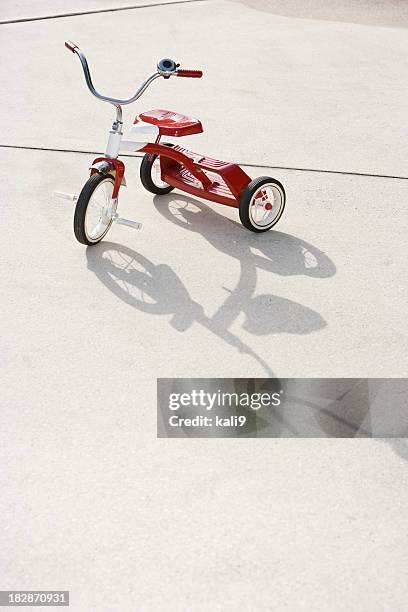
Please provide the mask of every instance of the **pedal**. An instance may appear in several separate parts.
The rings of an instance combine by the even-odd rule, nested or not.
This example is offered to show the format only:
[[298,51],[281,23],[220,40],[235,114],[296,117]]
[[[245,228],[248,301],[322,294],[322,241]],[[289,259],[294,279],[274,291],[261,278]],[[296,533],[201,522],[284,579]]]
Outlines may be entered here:
[[134,229],[139,230],[143,227],[141,223],[130,220],[117,216],[113,216],[113,221],[118,224],[130,227]]
[[75,202],[78,200],[78,196],[74,194],[71,194],[59,191],[53,191],[54,198],[55,197],[59,199],[65,199],[70,201]]

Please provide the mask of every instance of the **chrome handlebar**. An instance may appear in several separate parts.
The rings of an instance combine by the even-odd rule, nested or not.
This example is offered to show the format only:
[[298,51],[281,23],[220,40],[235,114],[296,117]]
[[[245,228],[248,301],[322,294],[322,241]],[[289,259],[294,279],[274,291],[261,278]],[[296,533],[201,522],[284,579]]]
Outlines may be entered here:
[[84,54],[76,44],[70,41],[66,41],[65,46],[72,52],[77,54],[82,66],[87,86],[90,92],[97,98],[103,101],[113,104],[116,108],[116,120],[120,125],[122,122],[122,111],[121,106],[132,103],[137,100],[154,80],[162,76],[168,78],[174,74],[177,74],[177,66],[174,62],[170,70],[163,69],[160,62],[156,72],[150,75],[141,85],[132,97],[125,99],[119,99],[106,96],[103,95],[98,92],[93,85],[87,60]]
[[157,72],[150,75],[146,81],[144,81],[133,96],[127,99],[118,99],[102,95],[95,88],[92,82],[88,65],[85,55],[80,49],[74,49],[79,58],[82,65],[86,83],[92,94],[99,99],[117,105],[124,105],[129,104],[137,100],[147,88],[154,80],[162,75]]

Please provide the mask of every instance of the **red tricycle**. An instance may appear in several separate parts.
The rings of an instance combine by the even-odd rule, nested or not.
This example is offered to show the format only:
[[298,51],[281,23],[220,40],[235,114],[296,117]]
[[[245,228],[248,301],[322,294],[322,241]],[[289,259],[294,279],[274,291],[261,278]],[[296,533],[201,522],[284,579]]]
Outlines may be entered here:
[[156,71],[147,78],[131,98],[122,100],[100,95],[93,86],[86,57],[75,43],[68,41],[64,45],[79,57],[87,85],[92,94],[99,99],[113,104],[116,109],[116,118],[109,133],[105,156],[96,158],[90,168],[90,177],[84,186],[77,200],[74,219],[74,230],[77,240],[82,244],[93,245],[99,242],[107,233],[113,222],[130,226],[139,229],[141,224],[118,216],[117,210],[120,185],[126,185],[124,163],[118,159],[120,151],[136,151],[145,153],[140,166],[140,175],[143,186],[153,194],[166,194],[176,188],[202,198],[239,209],[239,214],[242,224],[252,232],[264,232],[274,226],[282,216],[285,205],[285,191],[280,182],[270,177],[264,176],[252,180],[237,164],[220,161],[192,152],[172,143],[161,143],[161,137],[180,137],[203,132],[200,120],[167,110],[156,110],[140,113],[127,135],[123,137],[122,106],[136,101],[154,80],[160,77],[167,79],[173,76],[182,77],[201,78],[202,72],[198,70],[182,70],[175,61],[166,58],[159,61]]

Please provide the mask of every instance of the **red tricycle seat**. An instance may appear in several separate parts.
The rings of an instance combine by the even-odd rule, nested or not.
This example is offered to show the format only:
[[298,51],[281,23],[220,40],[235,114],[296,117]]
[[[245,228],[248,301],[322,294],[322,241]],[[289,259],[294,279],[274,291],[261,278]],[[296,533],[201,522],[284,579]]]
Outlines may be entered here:
[[177,137],[189,135],[204,132],[200,121],[194,118],[171,111],[159,109],[149,111],[141,113],[135,120],[135,124],[139,120],[156,125],[159,129],[160,135],[165,135]]

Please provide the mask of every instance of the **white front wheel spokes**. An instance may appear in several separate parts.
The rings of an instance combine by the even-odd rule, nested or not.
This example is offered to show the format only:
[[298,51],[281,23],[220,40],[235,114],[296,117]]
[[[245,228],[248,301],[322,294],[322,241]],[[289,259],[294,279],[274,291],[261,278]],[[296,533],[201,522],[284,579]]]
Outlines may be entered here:
[[91,242],[99,241],[107,231],[112,221],[112,216],[115,211],[113,210],[114,206],[112,199],[114,185],[112,177],[108,177],[99,183],[93,192],[88,204],[85,216],[85,231],[88,238]]

